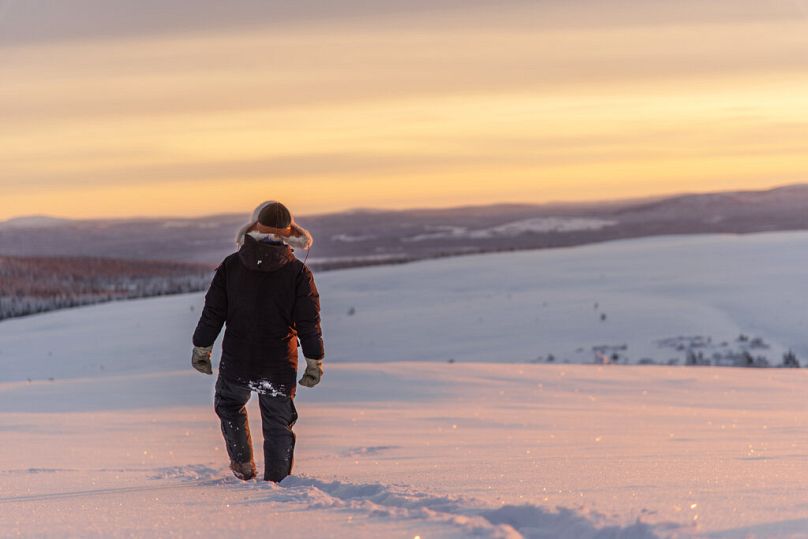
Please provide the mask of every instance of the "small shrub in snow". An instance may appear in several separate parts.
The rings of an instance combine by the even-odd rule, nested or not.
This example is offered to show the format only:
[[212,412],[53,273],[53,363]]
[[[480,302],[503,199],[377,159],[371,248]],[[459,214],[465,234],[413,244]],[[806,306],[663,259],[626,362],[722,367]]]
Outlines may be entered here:
[[785,368],[800,368],[800,364],[795,354],[789,349],[783,356],[781,366]]

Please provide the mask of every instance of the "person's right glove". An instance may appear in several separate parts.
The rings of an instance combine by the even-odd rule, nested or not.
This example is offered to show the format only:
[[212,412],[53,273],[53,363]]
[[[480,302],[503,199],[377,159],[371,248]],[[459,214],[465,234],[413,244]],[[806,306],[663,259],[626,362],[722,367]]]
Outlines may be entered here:
[[311,388],[318,384],[323,374],[323,359],[314,359],[306,358],[307,367],[304,374],[298,382],[303,386]]
[[212,374],[211,355],[213,346],[208,347],[194,347],[191,362],[194,369],[205,374]]

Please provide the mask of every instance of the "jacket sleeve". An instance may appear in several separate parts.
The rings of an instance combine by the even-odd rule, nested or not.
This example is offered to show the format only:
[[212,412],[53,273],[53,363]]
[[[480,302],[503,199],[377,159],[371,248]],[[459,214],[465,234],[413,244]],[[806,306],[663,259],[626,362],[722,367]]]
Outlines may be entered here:
[[228,308],[226,285],[225,266],[223,262],[217,269],[210,286],[205,297],[205,304],[193,336],[193,345],[203,347],[212,346],[225,322]]
[[298,274],[296,282],[296,297],[293,312],[293,319],[305,358],[313,359],[321,359],[325,356],[320,321],[320,309],[319,294],[315,284],[313,274],[305,265]]

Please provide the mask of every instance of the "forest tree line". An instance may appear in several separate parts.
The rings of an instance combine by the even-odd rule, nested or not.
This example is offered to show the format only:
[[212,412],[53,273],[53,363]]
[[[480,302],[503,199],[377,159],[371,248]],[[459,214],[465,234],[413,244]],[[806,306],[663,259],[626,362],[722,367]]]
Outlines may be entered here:
[[30,257],[0,256],[0,320],[60,309],[111,301],[201,291],[207,287],[212,276],[212,268],[199,264],[116,259],[96,257]]

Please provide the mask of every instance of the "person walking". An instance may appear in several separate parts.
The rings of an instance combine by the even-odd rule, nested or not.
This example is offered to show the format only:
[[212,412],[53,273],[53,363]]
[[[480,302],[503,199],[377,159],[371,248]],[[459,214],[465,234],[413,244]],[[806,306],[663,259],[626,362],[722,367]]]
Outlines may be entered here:
[[319,295],[311,270],[293,255],[293,248],[309,250],[313,242],[311,234],[295,222],[288,208],[279,202],[267,201],[257,207],[249,220],[238,232],[236,238],[237,252],[227,256],[217,269],[205,297],[205,304],[193,335],[192,367],[203,373],[212,375],[211,356],[213,345],[222,328],[226,325],[214,399],[214,409],[220,420],[232,472],[241,480],[251,480],[257,475],[246,407],[252,393],[257,393],[262,421],[264,456],[264,480],[278,482],[292,472],[296,437],[292,429],[299,416],[294,404],[299,346],[306,361],[305,373],[298,383],[312,388],[319,383],[323,374],[324,348],[321,329]]

